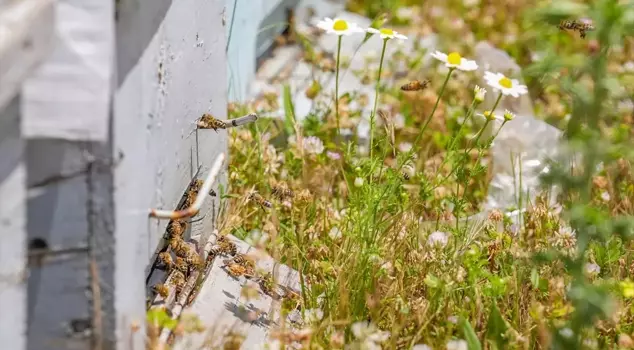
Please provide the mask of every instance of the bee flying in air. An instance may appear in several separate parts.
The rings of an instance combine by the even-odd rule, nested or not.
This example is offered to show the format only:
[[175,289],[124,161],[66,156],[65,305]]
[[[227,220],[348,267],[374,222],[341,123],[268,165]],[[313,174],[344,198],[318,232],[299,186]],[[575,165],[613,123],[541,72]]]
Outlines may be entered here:
[[258,193],[254,191],[255,192],[250,193],[249,195],[249,199],[254,202],[258,204],[264,209],[264,207],[268,208],[272,208],[272,206],[273,206],[271,202],[267,200]]
[[430,80],[426,79],[422,81],[417,80],[411,81],[401,86],[401,90],[406,91],[420,91],[425,89],[429,86],[430,82]]
[[290,190],[287,184],[283,182],[281,182],[272,187],[272,195],[280,200],[283,200],[287,198],[293,198],[295,193],[291,190]]
[[258,118],[255,113],[251,113],[241,117],[225,121],[217,119],[210,114],[206,113],[197,121],[197,125],[199,129],[212,129],[217,132],[218,129],[226,129],[232,127],[236,127],[247,124],[253,122]]
[[559,30],[571,30],[579,32],[581,38],[585,38],[588,31],[592,31],[596,28],[590,23],[581,21],[573,20],[562,20],[558,26]]
[[392,148],[393,152],[393,156],[396,157],[395,138],[394,124],[387,112],[380,108],[377,112],[378,115],[381,119],[384,125],[387,136],[388,134],[388,139]]

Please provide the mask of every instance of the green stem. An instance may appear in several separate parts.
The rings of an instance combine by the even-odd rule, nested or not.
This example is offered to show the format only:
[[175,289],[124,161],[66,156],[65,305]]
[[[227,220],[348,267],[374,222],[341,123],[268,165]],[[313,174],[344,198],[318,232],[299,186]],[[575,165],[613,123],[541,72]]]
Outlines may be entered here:
[[456,134],[447,150],[448,152],[453,150],[453,146],[454,147],[456,142],[459,137],[462,130],[464,126],[468,120],[473,114],[474,110],[475,112],[475,107],[477,103],[476,99],[474,98],[465,118],[464,119],[459,128]]
[[373,151],[373,140],[375,120],[376,113],[379,97],[379,92],[380,84],[382,69],[387,43],[389,39],[387,38],[383,40],[383,44],[379,66],[377,80],[375,90],[375,97],[373,110],[370,117],[370,142],[369,146],[370,150],[370,159],[372,159]]
[[340,60],[340,56],[342,37],[340,34],[338,37],[337,59],[336,66],[336,70],[335,93],[335,98],[336,120],[336,133],[338,139],[339,137],[340,130],[339,109],[339,99],[338,101],[339,93],[339,80]]

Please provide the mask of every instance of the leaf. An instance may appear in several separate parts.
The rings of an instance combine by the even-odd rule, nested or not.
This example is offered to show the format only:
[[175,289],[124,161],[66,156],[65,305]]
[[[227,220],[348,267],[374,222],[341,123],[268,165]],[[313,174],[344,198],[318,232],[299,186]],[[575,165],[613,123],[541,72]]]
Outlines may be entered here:
[[481,350],[482,348],[481,344],[474,330],[470,324],[466,319],[462,319],[462,328],[463,334],[468,345],[469,350]]
[[496,345],[497,349],[505,349],[506,344],[508,340],[505,335],[508,329],[506,322],[502,316],[496,304],[494,303],[491,310],[489,317],[487,328],[487,338],[494,341]]
[[295,122],[294,109],[290,87],[288,84],[285,84],[283,90],[283,99],[285,115],[284,124],[284,129],[288,135],[293,135],[295,128],[294,129]]

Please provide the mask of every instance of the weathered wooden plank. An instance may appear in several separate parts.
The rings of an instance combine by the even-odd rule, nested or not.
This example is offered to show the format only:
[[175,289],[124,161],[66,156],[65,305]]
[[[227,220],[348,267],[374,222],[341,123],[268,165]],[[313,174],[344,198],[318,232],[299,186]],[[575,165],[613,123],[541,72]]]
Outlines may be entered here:
[[23,0],[21,1],[10,1],[0,3],[0,87],[0,110],[20,91],[22,81],[28,77],[34,67],[45,58],[51,48],[52,42],[51,38],[54,31],[54,0]]
[[[168,221],[148,217],[149,208],[175,209],[194,174],[201,167],[200,178],[204,178],[217,154],[226,151],[226,136],[212,131],[196,132],[195,121],[206,111],[222,116],[226,113],[225,70],[225,40],[222,16],[225,0],[165,0],[149,1],[121,0],[117,7],[118,17],[116,30],[117,60],[117,90],[114,96],[113,149],[124,153],[124,158],[114,170],[115,236],[116,263],[115,286],[126,286],[116,290],[114,306],[117,316],[117,333],[119,344],[132,344],[137,348],[142,348],[144,339],[142,332],[132,333],[133,324],[144,325],[146,288],[145,281],[154,255],[162,241]],[[215,216],[211,208],[218,198],[209,198],[196,219],[204,216],[203,220],[195,224],[191,235],[205,229],[211,232],[211,224]]]
[[[222,340],[223,336],[231,332],[241,334],[245,336],[242,348],[249,349],[266,341],[270,329],[280,324],[280,311],[281,303],[261,291],[259,285],[254,287],[260,290],[258,299],[247,301],[240,296],[244,285],[255,282],[248,280],[245,276],[233,277],[229,275],[225,269],[223,260],[229,259],[229,256],[220,255],[216,259],[194,302],[183,312],[196,314],[209,331],[202,333],[188,334],[177,340],[174,346],[174,350],[183,350],[199,348],[204,344],[211,344],[218,345]],[[257,269],[266,272],[273,272],[276,268],[277,282],[299,292],[299,277],[297,272],[285,265],[276,263],[271,257],[267,256],[257,261]],[[248,254],[254,249],[246,243],[232,236],[228,237],[237,244],[239,252]]]
[[8,105],[6,109],[0,108],[0,310],[4,310],[0,314],[0,342],[3,348],[19,350],[25,349],[27,320],[26,305],[26,278],[27,274],[25,257],[26,251],[26,178],[25,165],[23,159],[23,142],[20,135],[19,100],[16,96]]

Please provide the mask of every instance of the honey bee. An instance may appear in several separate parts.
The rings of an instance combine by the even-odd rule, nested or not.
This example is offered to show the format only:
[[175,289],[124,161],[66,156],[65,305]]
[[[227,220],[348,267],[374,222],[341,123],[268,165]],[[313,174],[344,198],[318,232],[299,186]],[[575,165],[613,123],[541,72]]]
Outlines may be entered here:
[[198,270],[202,269],[204,266],[203,262],[198,253],[193,250],[190,250],[184,260],[188,265]]
[[278,299],[280,298],[279,294],[274,290],[275,284],[272,277],[271,273],[270,272],[260,278],[259,281],[259,285],[262,291],[266,294],[277,300]]
[[160,283],[153,286],[153,290],[159,295],[164,298],[166,298],[167,297],[169,293],[169,288],[164,284]]
[[174,238],[175,237],[182,237],[185,230],[187,226],[186,222],[182,220],[174,220],[170,221],[167,227],[167,232],[170,239]]
[[[187,192],[185,202],[184,200],[183,207],[187,208],[192,205],[196,199],[199,191],[203,184],[203,180],[198,179],[194,181],[193,181],[190,186]],[[186,222],[182,221],[181,221],[184,226],[185,224],[184,228],[186,228]]]
[[201,129],[212,129],[217,132],[218,129],[226,129],[228,124],[224,121],[217,119],[210,114],[206,113],[202,115],[202,116],[197,123],[198,128]]
[[163,252],[159,254],[158,259],[159,261],[166,270],[170,270],[173,266],[174,262],[170,253],[168,252]]
[[225,264],[229,264],[232,262],[239,264],[248,268],[254,269],[255,267],[255,261],[250,257],[244,254],[238,254],[233,257],[233,258],[225,260],[224,262]]
[[284,200],[286,198],[290,198],[294,197],[294,192],[290,189],[289,189],[287,184],[283,182],[281,182],[272,187],[272,195],[280,200]]
[[236,277],[244,275],[247,271],[247,269],[243,266],[239,264],[233,263],[227,266],[227,270],[230,275],[234,277]]
[[217,255],[221,254],[221,253],[217,247],[212,247],[210,250],[208,255],[206,259],[207,263],[211,263],[215,258]]
[[415,174],[415,170],[412,164],[406,164],[403,166],[402,173],[401,171],[402,176],[406,181],[411,179],[410,178]]
[[237,254],[237,248],[236,244],[232,242],[227,239],[223,240],[219,240],[218,245],[218,252],[222,254],[226,254],[234,256]]
[[579,32],[581,38],[586,38],[586,32],[594,30],[596,28],[590,23],[585,23],[580,21],[574,20],[562,20],[558,26],[559,30],[571,30]]
[[174,274],[172,275],[171,282],[175,287],[177,293],[180,293],[184,287],[186,283],[185,275],[182,272],[178,271],[174,271]]
[[189,270],[187,262],[182,258],[181,257],[177,257],[174,265],[175,269],[181,272],[185,275],[187,275]]
[[409,82],[401,86],[401,90],[406,91],[420,91],[426,89],[430,83],[430,79],[426,79],[422,81],[416,80]]
[[170,240],[170,247],[175,254],[179,257],[186,257],[191,248],[183,239],[179,237],[174,239]]
[[273,206],[271,202],[265,199],[258,193],[254,191],[250,194],[249,195],[249,199],[254,202],[258,204],[264,209],[264,207],[269,208]]

